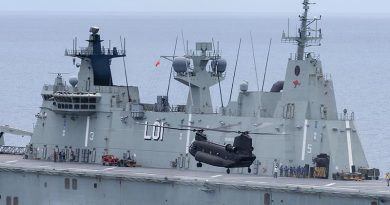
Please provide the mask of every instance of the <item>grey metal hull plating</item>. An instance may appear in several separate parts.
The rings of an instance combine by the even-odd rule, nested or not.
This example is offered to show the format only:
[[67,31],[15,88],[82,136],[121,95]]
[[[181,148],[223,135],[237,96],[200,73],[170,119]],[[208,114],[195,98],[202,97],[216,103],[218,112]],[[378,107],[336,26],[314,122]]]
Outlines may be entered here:
[[[250,205],[254,204],[321,205],[338,204],[351,205],[390,204],[390,192],[383,181],[346,182],[342,181],[284,178],[258,177],[259,176],[233,174],[229,175],[206,172],[186,171],[166,169],[108,167],[88,164],[59,163],[25,160],[18,158],[0,155],[0,173],[2,177],[0,181],[0,204],[5,204],[6,196],[18,197],[19,204],[27,204],[58,205],[67,204],[82,205],[91,204],[102,205],[113,204],[117,205],[124,204],[168,204],[172,205],[193,204],[201,204]],[[70,184],[67,189],[65,183],[66,179],[70,179]]]

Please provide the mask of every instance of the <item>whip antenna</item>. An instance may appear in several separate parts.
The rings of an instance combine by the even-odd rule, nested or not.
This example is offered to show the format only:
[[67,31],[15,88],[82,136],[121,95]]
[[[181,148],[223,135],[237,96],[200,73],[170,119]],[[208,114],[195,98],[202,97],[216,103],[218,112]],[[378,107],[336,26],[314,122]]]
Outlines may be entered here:
[[[130,95],[128,81],[127,73],[126,64],[124,56],[122,57],[124,69],[126,81],[126,85],[128,97],[128,102],[131,102],[132,101]],[[120,35],[120,40],[121,48],[124,52],[125,50],[125,39],[123,39],[123,45],[122,42],[122,38]]]
[[[168,85],[167,92],[166,96],[168,97],[169,92],[170,88],[171,78],[172,78],[173,66],[173,62],[171,65],[169,80]],[[174,45],[174,50],[172,58],[172,63],[175,58],[176,51],[178,40],[178,36],[176,36],[175,47]]]
[[254,46],[253,41],[252,32],[250,32],[251,43],[252,51],[253,60],[255,71],[256,77],[257,87],[257,91],[261,90],[259,88],[259,82],[257,68],[256,60],[255,55]]
[[234,84],[235,79],[236,71],[237,68],[239,55],[240,51],[241,43],[242,39],[240,38],[238,50],[236,58],[234,73],[233,78],[231,89],[230,93],[229,102],[229,103],[231,102],[232,92]]
[[187,55],[185,43],[184,34],[182,29],[181,31],[182,42],[183,46],[184,54]]
[[[219,77],[220,72],[219,74],[216,67],[215,70],[217,75],[219,87],[220,97],[222,110],[224,107],[222,93],[220,81],[220,75]],[[215,48],[214,39],[212,39],[213,50],[215,51],[213,51],[214,59],[216,64],[214,66],[218,67],[217,66],[217,56]],[[219,47],[218,50],[217,52],[219,52]],[[218,56],[219,58],[219,53]]]
[[272,42],[272,37],[269,42],[268,52],[266,62],[264,74],[263,79],[262,86],[262,91],[261,89],[262,93],[264,90],[264,86],[266,75],[268,64],[270,51]]

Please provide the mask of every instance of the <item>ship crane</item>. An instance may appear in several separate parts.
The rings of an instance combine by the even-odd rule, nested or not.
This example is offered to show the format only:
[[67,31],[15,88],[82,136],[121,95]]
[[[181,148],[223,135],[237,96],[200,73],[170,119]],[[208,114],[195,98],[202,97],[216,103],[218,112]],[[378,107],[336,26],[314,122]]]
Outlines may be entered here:
[[7,133],[14,135],[21,136],[30,136],[30,138],[33,134],[32,132],[24,131],[19,129],[13,128],[8,125],[3,125],[5,126],[0,126],[0,146],[3,146],[4,144],[4,134]]

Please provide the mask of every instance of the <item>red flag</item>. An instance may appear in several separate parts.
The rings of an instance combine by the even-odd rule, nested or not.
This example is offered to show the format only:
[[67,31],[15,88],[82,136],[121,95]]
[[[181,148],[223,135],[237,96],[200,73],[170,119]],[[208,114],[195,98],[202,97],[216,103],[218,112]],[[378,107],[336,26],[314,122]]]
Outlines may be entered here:
[[160,64],[160,59],[155,62],[155,67],[158,67]]

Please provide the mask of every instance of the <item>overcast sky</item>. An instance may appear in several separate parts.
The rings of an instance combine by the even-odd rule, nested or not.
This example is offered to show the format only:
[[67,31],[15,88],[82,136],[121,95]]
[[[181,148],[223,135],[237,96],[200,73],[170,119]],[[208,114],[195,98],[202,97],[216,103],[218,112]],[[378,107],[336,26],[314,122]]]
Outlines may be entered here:
[[[270,13],[282,13],[289,12],[296,13],[301,7],[302,0],[1,0],[0,11],[66,11],[64,12],[72,11],[76,12],[80,11],[99,12],[164,12],[247,12]],[[318,5],[313,8],[314,12],[344,14],[359,13],[382,14],[390,14],[390,0],[315,0]]]

